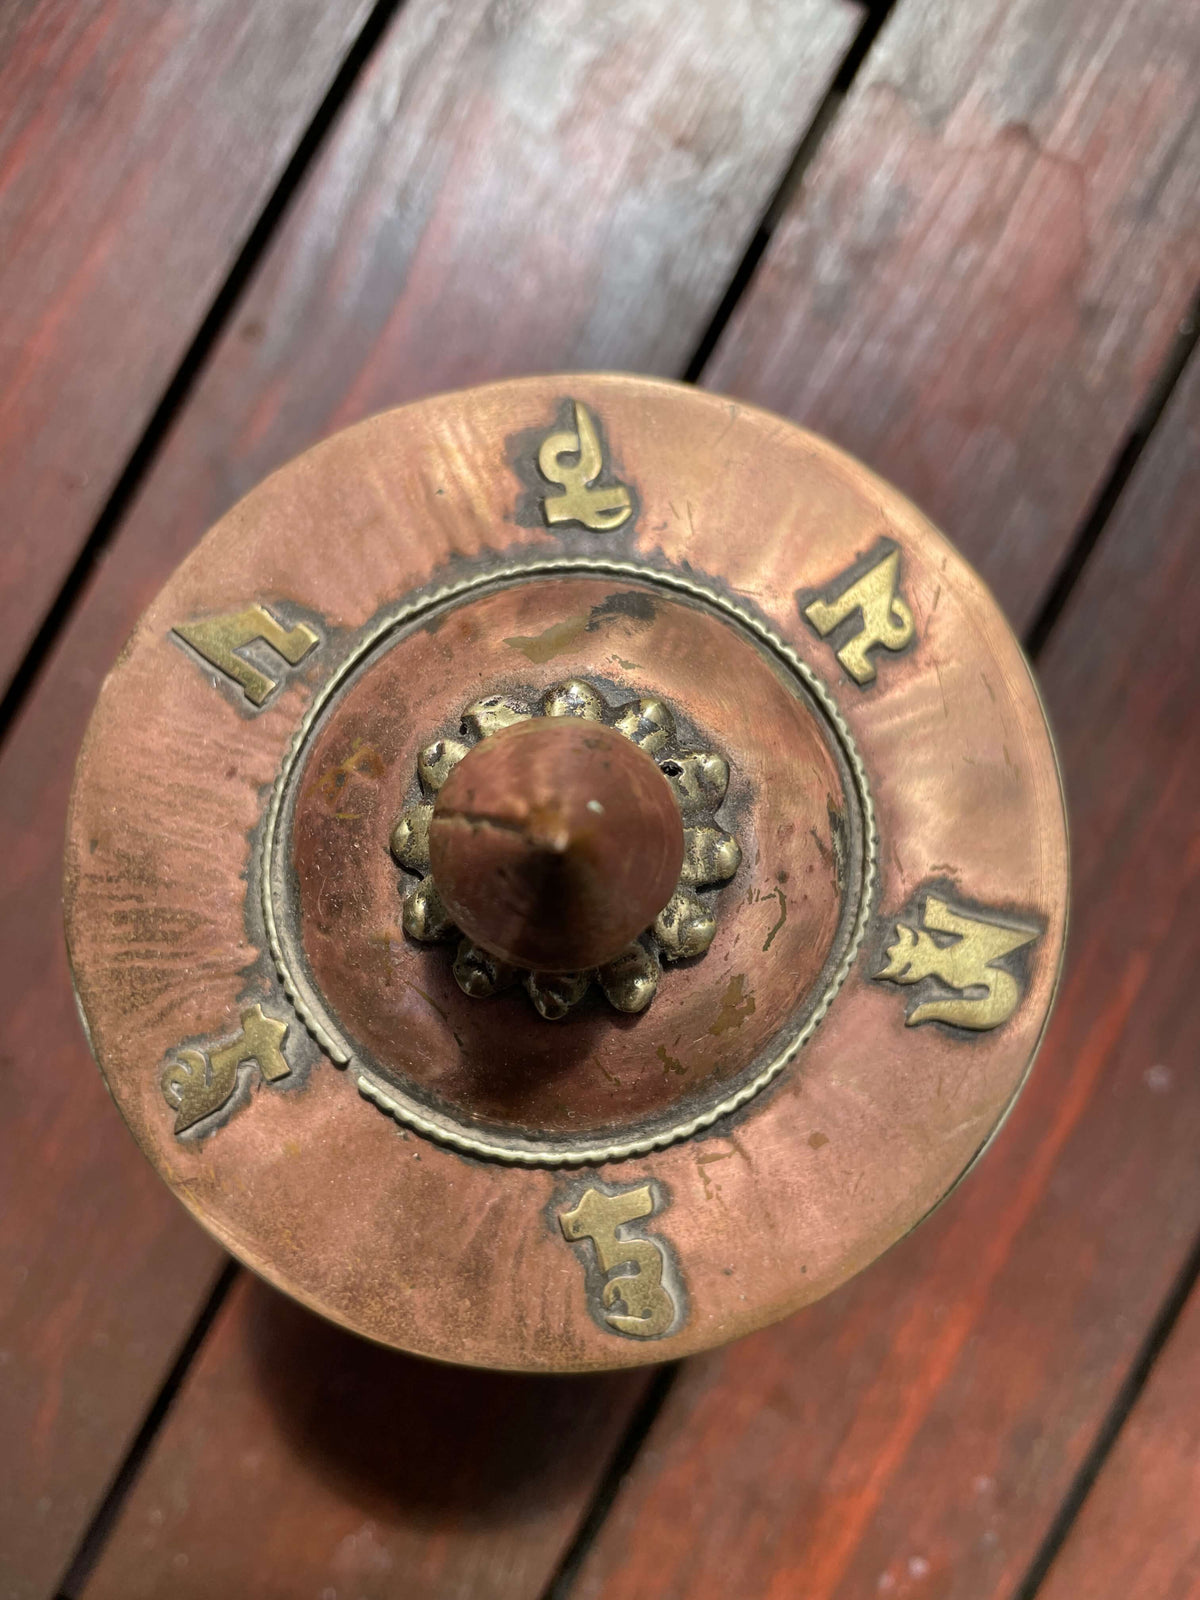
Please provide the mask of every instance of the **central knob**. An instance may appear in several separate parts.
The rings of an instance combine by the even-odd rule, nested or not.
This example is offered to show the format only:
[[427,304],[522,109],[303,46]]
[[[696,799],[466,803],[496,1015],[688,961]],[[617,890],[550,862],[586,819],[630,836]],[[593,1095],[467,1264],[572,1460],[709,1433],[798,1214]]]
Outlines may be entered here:
[[676,890],[684,855],[683,819],[672,788],[652,757],[620,732],[601,723],[565,717],[532,719],[502,730],[478,744],[455,766],[438,794],[428,835],[432,872],[449,915],[467,937],[503,961],[541,972],[575,972],[608,963],[650,926]]

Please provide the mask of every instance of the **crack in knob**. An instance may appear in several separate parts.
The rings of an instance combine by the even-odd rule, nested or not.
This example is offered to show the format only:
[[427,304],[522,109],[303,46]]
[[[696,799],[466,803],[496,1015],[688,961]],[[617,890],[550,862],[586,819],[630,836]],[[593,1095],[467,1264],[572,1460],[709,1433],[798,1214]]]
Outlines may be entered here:
[[683,817],[673,788],[652,757],[622,733],[599,722],[563,716],[517,722],[481,742],[456,764],[437,794],[428,833],[433,877],[451,920],[480,948],[515,966],[546,973],[576,973],[614,960],[656,919],[675,893],[684,861]]

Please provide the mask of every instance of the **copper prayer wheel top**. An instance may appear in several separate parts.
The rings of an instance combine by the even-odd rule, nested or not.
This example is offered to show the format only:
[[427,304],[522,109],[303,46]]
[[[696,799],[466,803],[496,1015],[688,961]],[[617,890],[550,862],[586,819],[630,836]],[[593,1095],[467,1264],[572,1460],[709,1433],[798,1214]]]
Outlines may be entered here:
[[731,1339],[816,1299],[875,1258],[941,1201],[988,1144],[1021,1086],[1046,1023],[1062,958],[1067,880],[1065,820],[1055,755],[1030,670],[986,588],[945,539],[897,492],[831,445],[771,415],[683,386],[615,375],[525,379],[420,402],[340,433],[273,475],[218,523],[150,607],[104,687],[80,758],[66,853],[66,916],[73,972],[96,1057],[135,1137],[185,1205],[245,1263],[310,1306],[376,1340],[443,1359],[515,1369],[583,1370],[670,1359]]

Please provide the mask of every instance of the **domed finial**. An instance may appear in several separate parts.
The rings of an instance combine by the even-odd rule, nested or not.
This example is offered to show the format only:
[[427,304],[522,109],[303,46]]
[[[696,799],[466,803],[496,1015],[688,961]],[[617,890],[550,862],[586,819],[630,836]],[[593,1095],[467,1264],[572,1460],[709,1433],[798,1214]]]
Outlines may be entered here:
[[450,918],[478,946],[514,965],[544,972],[576,972],[610,962],[652,923],[676,890],[684,855],[683,821],[675,795],[653,758],[622,733],[603,724],[564,716],[524,720],[484,740],[459,761],[439,792],[428,834],[433,875]]

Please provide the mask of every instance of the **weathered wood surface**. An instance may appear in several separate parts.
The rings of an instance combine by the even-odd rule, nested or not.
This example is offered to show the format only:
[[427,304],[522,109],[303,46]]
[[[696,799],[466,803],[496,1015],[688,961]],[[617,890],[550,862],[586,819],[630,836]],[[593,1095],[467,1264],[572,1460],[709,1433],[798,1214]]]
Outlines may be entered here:
[[[591,364],[677,371],[694,345],[853,28],[854,14],[839,4],[559,7],[409,0],[382,44],[0,757],[0,817],[19,844],[0,867],[0,968],[6,975],[4,1158],[0,1163],[1,1350],[0,1449],[0,1593],[47,1595],[206,1292],[218,1256],[160,1187],[121,1130],[76,1031],[57,931],[57,873],[69,767],[100,675],[160,580],[237,493],[324,431],[411,394],[522,370]],[[686,1368],[571,1593],[579,1595],[1010,1598],[1018,1588],[1200,1224],[1197,1090],[1185,1070],[1198,1019],[1192,992],[1197,671],[1186,618],[1197,587],[1195,364],[1052,637],[1042,665],[1063,743],[1076,836],[1076,941],[1060,1011],[1030,1089],[989,1160],[943,1211],[862,1279],[792,1323]],[[705,378],[830,432],[908,489],[979,562],[1019,621],[1031,616],[1158,370],[1190,290],[1196,264],[1195,32],[1179,6],[899,3]],[[356,1344],[243,1279],[190,1372],[85,1594],[539,1594],[644,1391],[641,1378],[570,1386],[442,1372]],[[1049,1596],[1179,1596],[1196,1590],[1190,1440],[1179,1419],[1194,1380],[1195,1311],[1182,1323],[1045,1586]],[[166,350],[141,415],[172,369]]]
[[1024,628],[1172,342],[1200,274],[1200,118],[1197,114],[1200,39],[1193,11],[1174,0],[1020,0],[964,5],[955,0],[901,0],[882,31],[822,152],[802,185],[703,380],[715,388],[759,402],[831,436],[901,487],[953,538],[987,578],[1017,627]]
[[131,540],[168,540],[180,555],[235,500],[302,447],[377,410],[440,390],[522,373],[599,368],[674,375],[686,364],[852,35],[856,13],[841,0],[707,0],[684,8],[634,0],[611,4],[497,6],[494,0],[410,0],[336,131],[308,195],[279,237],[136,512]]
[[210,1600],[215,1595],[252,1595],[267,1600],[326,1594],[380,1600],[406,1595],[474,1600],[541,1595],[594,1491],[597,1471],[612,1457],[633,1406],[650,1380],[644,1372],[576,1379],[450,1370],[379,1349],[314,1318],[261,1284],[244,1277],[198,1361],[168,1448],[156,1454],[86,1590],[87,1600]]
[[[0,814],[6,837],[20,842],[0,863],[0,971],[5,973],[3,1159],[0,1163],[0,1251],[7,1289],[0,1338],[7,1360],[0,1395],[0,1438],[22,1441],[20,1451],[0,1450],[0,1572],[14,1595],[43,1595],[65,1562],[139,1423],[216,1270],[217,1255],[136,1152],[106,1096],[78,1029],[62,950],[58,889],[65,808],[73,761],[99,681],[142,608],[210,521],[265,471],[340,423],[409,394],[540,365],[602,364],[669,369],[685,360],[852,34],[857,13],[834,0],[732,8],[718,0],[667,15],[653,0],[555,8],[409,0],[384,38],[197,391],[13,728],[0,758]],[[255,1539],[226,1501],[238,1539]],[[283,1433],[263,1446],[288,1454]]]
[[1039,1595],[1039,1600],[1194,1600],[1200,1593],[1200,1382],[1200,1293],[1193,1293],[1136,1407],[1132,1412]]
[[247,5],[241,0],[198,0],[171,6],[148,0],[34,0],[0,16],[0,316],[0,475],[5,487],[5,532],[0,541],[0,693],[4,688],[70,568],[224,277],[369,11],[368,0],[330,6],[319,0]]
[[1195,975],[1196,795],[1200,780],[1200,660],[1193,644],[1195,596],[1200,589],[1200,361],[1194,361],[1051,638],[1039,668],[1059,740],[1074,834],[1073,944],[1055,1019],[1028,1087],[983,1165],[931,1220],[846,1289],[787,1323],[685,1368],[595,1544],[577,1590],[582,1600],[758,1595],[853,1600],[869,1595],[1010,1600],[1030,1566],[1200,1228],[1200,1081],[1192,1068],[1200,1005]]

